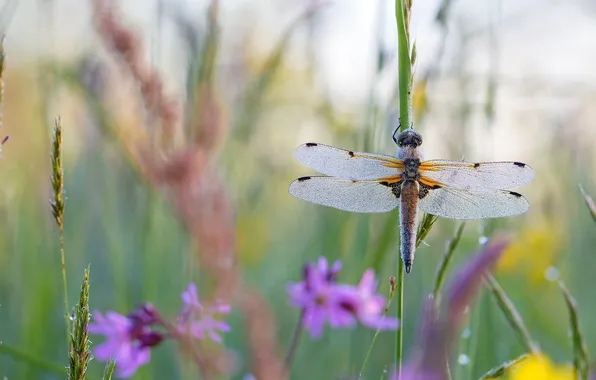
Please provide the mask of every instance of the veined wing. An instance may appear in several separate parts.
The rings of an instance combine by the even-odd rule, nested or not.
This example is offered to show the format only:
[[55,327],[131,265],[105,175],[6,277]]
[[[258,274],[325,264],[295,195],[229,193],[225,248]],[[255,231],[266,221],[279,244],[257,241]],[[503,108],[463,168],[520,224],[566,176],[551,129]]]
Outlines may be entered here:
[[505,190],[487,191],[472,191],[445,187],[430,190],[426,196],[419,200],[418,207],[424,212],[446,218],[463,220],[493,218],[511,216],[521,214],[528,210],[529,205],[527,201],[521,194],[514,192]]
[[355,181],[330,177],[316,177],[303,177],[296,180],[290,184],[289,190],[290,194],[298,198],[317,204],[351,212],[372,213],[388,212],[397,207],[399,203],[399,198],[393,192],[393,184],[396,184],[401,179],[396,177],[393,181]]
[[390,156],[350,151],[318,143],[307,143],[297,147],[296,156],[299,161],[322,174],[346,179],[361,180],[372,180],[387,177],[398,176],[403,170],[404,166],[402,161]]
[[531,181],[534,177],[534,170],[525,164],[520,162],[480,162],[476,163],[440,160],[428,161],[422,162],[419,168],[421,175],[435,184],[467,190],[483,190],[492,189],[496,190],[507,189],[523,185]]

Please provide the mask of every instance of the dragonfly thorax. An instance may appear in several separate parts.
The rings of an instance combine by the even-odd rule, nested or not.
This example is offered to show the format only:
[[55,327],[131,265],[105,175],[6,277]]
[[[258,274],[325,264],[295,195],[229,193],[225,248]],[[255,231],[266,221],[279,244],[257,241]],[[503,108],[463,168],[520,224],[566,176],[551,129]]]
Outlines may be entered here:
[[419,170],[420,164],[420,160],[417,158],[407,158],[403,160],[404,164],[404,170],[401,177],[405,180],[411,180],[418,181],[420,178],[420,174]]

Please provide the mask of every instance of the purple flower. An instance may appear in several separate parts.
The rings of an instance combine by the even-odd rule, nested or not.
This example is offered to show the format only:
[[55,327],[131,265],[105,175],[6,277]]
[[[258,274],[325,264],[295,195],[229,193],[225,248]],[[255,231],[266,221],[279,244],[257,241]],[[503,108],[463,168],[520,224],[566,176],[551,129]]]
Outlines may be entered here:
[[162,334],[152,331],[149,326],[140,319],[124,316],[114,312],[107,312],[105,317],[99,312],[95,312],[94,317],[95,323],[89,324],[89,331],[94,334],[106,335],[106,341],[99,345],[94,350],[94,355],[98,360],[105,361],[112,359],[116,360],[117,375],[124,378],[132,376],[139,367],[150,361],[150,348],[160,343],[164,338]]
[[198,298],[196,286],[194,283],[190,283],[186,291],[182,292],[181,297],[184,304],[178,318],[178,329],[180,333],[189,333],[193,336],[199,339],[204,339],[205,335],[209,335],[210,339],[220,344],[222,339],[218,332],[230,332],[230,326],[226,323],[214,318],[215,314],[225,314],[229,313],[231,309],[229,305],[223,304],[218,304],[208,307],[201,305]]
[[383,313],[387,303],[386,299],[382,296],[376,295],[377,283],[373,269],[367,269],[364,273],[360,282],[356,289],[358,297],[357,303],[354,305],[355,313],[362,324],[371,328],[385,330],[393,330],[398,328],[400,322],[395,318],[385,317]]
[[397,329],[397,319],[384,319],[383,314],[385,303],[384,297],[375,295],[376,282],[372,271],[367,271],[358,287],[335,283],[341,264],[337,261],[330,269],[326,259],[322,257],[318,260],[317,265],[309,264],[305,265],[303,282],[289,284],[288,290],[291,306],[303,309],[302,324],[314,339],[320,336],[327,321],[332,328],[350,327],[355,325],[358,319],[367,327],[387,329]]

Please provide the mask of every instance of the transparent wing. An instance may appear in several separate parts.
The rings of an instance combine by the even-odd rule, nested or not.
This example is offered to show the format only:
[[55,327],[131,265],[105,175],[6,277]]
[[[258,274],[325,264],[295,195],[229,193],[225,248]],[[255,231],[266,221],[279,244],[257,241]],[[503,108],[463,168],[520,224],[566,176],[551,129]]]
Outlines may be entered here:
[[398,206],[399,200],[388,183],[382,184],[377,181],[355,181],[342,179],[331,177],[302,177],[291,183],[289,189],[290,194],[298,198],[317,204],[352,212],[371,213],[389,212]]
[[361,180],[370,180],[399,175],[403,170],[403,162],[390,156],[348,151],[330,146],[316,143],[307,143],[297,147],[296,156],[299,161],[322,174],[346,179]]
[[494,218],[510,216],[521,214],[528,210],[529,205],[527,201],[521,194],[514,192],[505,190],[489,191],[484,192],[464,190],[451,188],[439,188],[428,191],[430,192],[419,201],[418,207],[424,212],[446,218],[463,220],[470,219],[477,219]]
[[435,182],[440,185],[462,189],[470,190],[507,189],[523,185],[531,181],[534,177],[534,170],[525,164],[520,162],[481,162],[475,163],[440,160],[422,162],[419,169],[422,176]]

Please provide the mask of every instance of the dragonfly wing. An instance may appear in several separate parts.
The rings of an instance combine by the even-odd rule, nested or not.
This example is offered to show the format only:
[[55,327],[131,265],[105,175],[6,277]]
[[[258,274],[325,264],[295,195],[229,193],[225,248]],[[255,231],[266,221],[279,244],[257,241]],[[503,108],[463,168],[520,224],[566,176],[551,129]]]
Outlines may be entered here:
[[531,181],[534,177],[534,170],[525,164],[520,162],[481,162],[475,163],[440,160],[422,162],[419,169],[422,176],[434,183],[456,188],[470,190],[485,190],[489,189],[498,190],[512,188],[523,185]]
[[418,205],[421,210],[427,213],[446,218],[463,220],[493,218],[512,216],[524,213],[528,209],[529,205],[527,201],[521,194],[514,192],[505,190],[487,191],[471,191],[445,187],[429,190],[428,194],[421,199]]
[[320,173],[340,178],[358,180],[371,180],[399,175],[403,170],[403,162],[390,156],[349,151],[322,144],[314,143],[307,143],[297,147],[296,156],[299,161],[305,165],[310,167]]
[[329,177],[317,177],[303,177],[296,180],[290,184],[289,190],[290,194],[298,198],[317,204],[351,212],[372,213],[387,212],[392,210],[397,207],[399,203],[399,199],[393,190],[397,184],[389,184],[388,182],[370,181],[355,181]]

